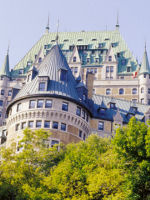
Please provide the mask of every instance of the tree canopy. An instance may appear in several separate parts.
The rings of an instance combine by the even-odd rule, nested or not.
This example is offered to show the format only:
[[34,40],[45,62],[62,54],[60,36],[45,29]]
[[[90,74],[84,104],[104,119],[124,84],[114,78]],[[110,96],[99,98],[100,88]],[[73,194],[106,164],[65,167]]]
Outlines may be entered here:
[[65,146],[62,144],[49,148],[46,141],[51,137],[51,133],[42,129],[33,131],[29,129],[24,129],[24,137],[19,143],[20,152],[16,154],[16,147],[14,143],[12,147],[7,149],[1,148],[0,177],[0,199],[5,200],[77,200],[142,200],[146,200],[150,199],[150,127],[144,123],[138,121],[134,118],[132,118],[127,126],[118,128],[113,138],[102,138],[94,134],[90,136],[85,140],[75,144],[73,143]]

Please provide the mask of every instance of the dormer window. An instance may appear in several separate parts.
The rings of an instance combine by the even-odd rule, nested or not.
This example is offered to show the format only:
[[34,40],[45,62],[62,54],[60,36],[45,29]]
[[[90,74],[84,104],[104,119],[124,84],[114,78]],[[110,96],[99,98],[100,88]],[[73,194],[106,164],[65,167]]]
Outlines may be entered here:
[[144,78],[146,78],[146,74],[144,74]]
[[73,57],[73,62],[76,62],[76,56]]
[[131,71],[131,67],[127,67],[127,72],[130,72]]
[[112,61],[112,56],[109,56],[108,58],[109,62]]
[[39,85],[39,91],[45,91],[45,82],[40,82]]
[[89,63],[90,62],[90,58],[87,58],[87,63]]
[[115,104],[115,103],[110,102],[110,109],[114,109],[116,107]]
[[62,81],[67,81],[67,71],[65,70],[61,70],[60,79]]
[[21,69],[19,70],[19,74],[23,74],[23,71],[25,70]]

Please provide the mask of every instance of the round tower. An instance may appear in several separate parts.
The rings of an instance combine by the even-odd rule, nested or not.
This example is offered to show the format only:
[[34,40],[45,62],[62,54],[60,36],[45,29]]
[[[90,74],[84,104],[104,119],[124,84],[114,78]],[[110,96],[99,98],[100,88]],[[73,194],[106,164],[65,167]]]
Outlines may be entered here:
[[139,80],[139,102],[143,104],[149,104],[150,106],[150,69],[147,53],[146,46],[145,44],[145,49],[144,53],[141,67],[139,73],[139,78],[138,76]]

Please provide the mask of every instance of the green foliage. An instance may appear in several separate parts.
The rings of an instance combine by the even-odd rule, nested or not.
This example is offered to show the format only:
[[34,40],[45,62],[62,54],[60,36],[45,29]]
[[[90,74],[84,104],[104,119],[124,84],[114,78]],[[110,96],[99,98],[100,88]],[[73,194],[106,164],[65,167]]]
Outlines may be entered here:
[[50,133],[44,130],[40,130],[32,131],[27,128],[24,132],[24,137],[19,144],[19,148],[23,148],[20,153],[16,153],[15,143],[10,149],[1,148],[0,179],[0,199],[5,200],[78,200],[150,200],[150,128],[144,123],[135,120],[135,118],[132,118],[127,126],[118,128],[114,137],[111,141],[109,138],[101,138],[95,135],[90,135],[85,142],[80,142],[76,144],[70,144],[66,146],[60,145],[59,149],[57,145],[52,148],[48,148],[46,142],[51,135]]

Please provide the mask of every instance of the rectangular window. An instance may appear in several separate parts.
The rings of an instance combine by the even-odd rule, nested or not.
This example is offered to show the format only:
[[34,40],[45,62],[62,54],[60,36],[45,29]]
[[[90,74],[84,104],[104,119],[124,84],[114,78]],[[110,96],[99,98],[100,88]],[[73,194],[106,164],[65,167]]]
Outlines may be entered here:
[[8,92],[8,96],[12,96],[12,90],[9,90]]
[[4,101],[0,100],[0,106],[3,106],[3,102]]
[[150,99],[148,99],[148,105],[150,105]]
[[21,110],[21,103],[20,103],[18,104],[17,105],[17,112]]
[[37,108],[43,108],[44,100],[38,100],[37,103]]
[[108,73],[110,68],[108,67],[110,66],[106,66],[106,72]]
[[94,71],[95,75],[97,72],[97,68],[95,68]]
[[134,103],[137,103],[137,99],[132,99],[133,104]]
[[51,108],[52,106],[52,100],[46,100],[45,103],[45,108]]
[[62,131],[66,131],[66,124],[62,123],[61,124],[61,129]]
[[113,72],[114,71],[114,67],[112,66],[110,66],[110,72]]
[[33,124],[34,122],[33,121],[29,121],[28,123],[28,127],[31,128],[33,128]]
[[131,67],[127,67],[127,72],[130,72],[131,71]]
[[40,120],[36,121],[36,128],[41,128],[42,122],[43,121]]
[[99,120],[98,126],[98,130],[102,131],[103,129],[104,131],[104,122],[100,121]]
[[79,130],[79,137],[82,138],[82,132],[83,131]]
[[141,104],[144,104],[144,98],[141,99]]
[[30,100],[29,105],[30,110],[31,108],[35,108],[36,102],[35,100]]
[[39,91],[45,91],[45,82],[40,82],[39,85]]
[[4,95],[4,90],[1,90],[1,95]]
[[74,73],[78,73],[78,67],[75,67],[74,69]]
[[18,131],[20,126],[20,124],[16,124],[15,130]]
[[52,128],[54,129],[58,129],[58,122],[53,122],[53,124]]
[[81,108],[79,107],[77,107],[76,111],[76,115],[81,116]]
[[144,78],[146,78],[146,74],[144,74]]
[[88,123],[89,118],[87,113],[86,116],[86,120]]
[[26,122],[23,122],[21,126],[22,129],[25,129],[26,127]]
[[59,141],[55,140],[52,140],[51,143],[50,147],[51,146],[52,147],[57,144],[59,144]]
[[85,119],[85,112],[86,111],[82,110],[82,118]]
[[114,103],[110,103],[110,108],[113,109],[115,108],[115,104]]
[[112,56],[109,56],[109,59],[107,60],[112,61]]
[[50,128],[50,121],[44,121],[44,128]]
[[68,111],[68,103],[64,102],[62,104],[62,110],[67,111]]

